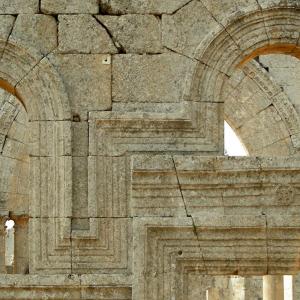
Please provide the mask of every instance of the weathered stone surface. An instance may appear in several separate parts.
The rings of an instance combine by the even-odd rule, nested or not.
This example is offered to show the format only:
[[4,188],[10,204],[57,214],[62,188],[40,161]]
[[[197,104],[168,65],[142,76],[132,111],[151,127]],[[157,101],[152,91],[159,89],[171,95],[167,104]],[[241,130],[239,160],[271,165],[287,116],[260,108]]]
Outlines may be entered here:
[[17,18],[12,32],[9,39],[9,42],[16,43],[21,46],[26,48],[30,48],[39,51],[42,55],[46,55],[57,47],[57,24],[55,18],[51,16],[26,14],[20,14]]
[[[300,125],[298,88],[289,88],[292,82],[297,86],[295,62],[283,70],[278,57],[267,66],[261,56],[274,52],[299,56],[299,13],[296,1],[258,0],[163,0],[85,0],[40,0],[42,14],[33,11],[33,1],[13,0],[9,2],[0,0],[0,87],[6,91],[0,93],[0,228],[0,273],[16,273],[12,275],[0,275],[0,299],[35,299],[175,300],[196,300],[209,297],[250,300],[262,298],[261,278],[229,277],[235,275],[249,276],[295,274],[299,272],[300,185],[299,181]],[[224,119],[228,120],[254,157],[240,158],[223,156]],[[11,254],[5,239],[4,223],[9,218],[15,221],[15,245],[13,266],[5,267],[4,258]]]
[[97,17],[100,22],[106,27],[120,47],[122,49],[127,53],[158,53],[162,52],[161,34],[161,23],[160,19],[152,15],[135,15],[113,16],[103,16],[99,15]]
[[72,155],[75,156],[80,156],[85,157],[83,156],[88,156],[88,123],[86,122],[72,122],[72,142],[73,140],[72,147]]
[[[298,168],[299,161],[297,159],[292,163],[287,159],[274,159],[270,161],[265,159],[239,158],[232,159],[228,158],[182,157],[177,156],[173,157],[158,156],[156,157],[138,157],[137,161],[133,160],[132,171],[132,203],[133,214],[140,216],[182,216],[186,215],[199,216],[207,214],[212,215],[237,215],[282,214],[286,212],[290,215],[297,214],[299,202],[295,186],[291,187],[290,180],[299,180],[292,174],[293,167]],[[275,170],[281,165],[287,168],[289,164],[293,165],[290,175]],[[220,185],[223,189],[215,189],[213,185]],[[237,183],[238,188],[232,187],[231,182]],[[255,176],[250,175],[254,170]],[[142,184],[147,182],[146,187]]]
[[14,16],[8,15],[6,16],[1,16],[0,21],[1,26],[0,27],[0,34],[1,40],[6,41],[8,38],[10,34],[14,24],[16,18]]
[[[150,153],[171,151],[172,152],[196,152],[216,154],[223,150],[223,142],[221,141],[219,120],[222,112],[222,104],[216,103],[188,103],[185,114],[147,113],[101,112],[90,113],[90,117],[89,150],[91,155],[112,156],[120,156],[132,152],[150,152]],[[190,133],[186,137],[186,132]]]
[[92,16],[87,14],[82,14],[80,15],[59,15],[59,29],[58,33],[59,47],[59,51],[62,53],[116,53],[118,52],[113,42],[103,26]]
[[180,102],[183,96],[183,92],[186,85],[186,80],[187,74],[190,69],[195,63],[194,61],[183,56],[175,54],[162,54],[160,55],[147,56],[143,55],[116,55],[113,59],[113,74],[112,93],[114,102]]
[[130,282],[131,278],[129,276],[123,277],[116,275],[99,275],[95,274],[91,275],[69,275],[45,275],[40,276],[34,275],[28,275],[24,276],[20,275],[1,275],[0,300],[6,300],[12,297],[15,299],[38,300],[44,297],[49,297],[55,300],[62,299],[66,297],[75,300],[81,300],[83,294],[86,299],[94,300],[98,299],[103,300],[115,300],[119,299],[126,300],[131,300],[131,293]]
[[194,0],[172,15],[162,15],[163,41],[163,45],[177,52],[193,57],[202,47],[207,47],[206,43],[222,29],[222,27],[200,1]]
[[72,114],[79,116],[81,120],[87,120],[88,114],[89,111],[98,110],[107,110],[111,108],[111,70],[110,55],[99,55],[95,54],[93,55],[68,54],[64,55],[54,55],[50,57],[51,61],[55,66],[62,77],[68,93],[71,103]]
[[0,13],[3,14],[7,14],[32,13],[38,13],[39,9],[39,0],[1,0],[0,3]]
[[184,6],[190,0],[163,0],[165,1],[155,0],[142,1],[134,0],[101,0],[100,2],[101,10],[106,13],[118,14],[139,13],[143,14],[147,13],[156,14],[168,13],[169,14],[173,13],[177,10]]
[[97,14],[99,11],[99,5],[97,0],[87,0],[83,1],[79,0],[41,0],[41,9],[43,13],[58,14],[65,14],[63,13],[71,14],[75,13]]
[[74,218],[88,218],[88,180],[88,170],[87,157],[79,157],[73,156],[72,161],[72,165],[73,177],[72,181],[73,183],[73,187],[72,214]]
[[258,12],[260,11],[260,7],[257,1],[255,0],[217,0],[215,1],[203,0],[201,1],[207,9],[218,22],[225,26],[232,22],[232,20],[248,13],[249,12],[257,11]]

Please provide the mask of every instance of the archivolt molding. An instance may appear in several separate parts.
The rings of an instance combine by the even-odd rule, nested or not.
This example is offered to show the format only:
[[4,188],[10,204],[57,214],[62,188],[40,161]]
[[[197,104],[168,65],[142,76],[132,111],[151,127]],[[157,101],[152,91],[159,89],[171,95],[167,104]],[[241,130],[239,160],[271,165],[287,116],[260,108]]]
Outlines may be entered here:
[[[271,159],[242,157],[231,159],[227,157],[219,157],[215,158],[196,156],[156,156],[152,158],[140,155],[132,158],[132,189],[131,193],[132,205],[132,214],[139,217],[148,216],[187,216],[198,217],[206,214],[215,215],[270,215],[274,214],[279,215],[284,214],[293,215],[298,214],[300,204],[299,187],[300,178],[297,174],[300,165],[299,160],[285,157]],[[282,199],[284,190],[291,191],[292,199]],[[286,196],[290,195],[287,191]]]
[[33,51],[29,53],[18,45],[1,41],[3,54],[0,63],[0,69],[1,87],[18,97],[27,110],[30,121],[56,121],[71,120],[71,115],[68,97],[61,79],[59,75],[46,56],[42,57]]
[[[295,274],[299,268],[299,258],[298,254],[299,236],[297,228],[299,224],[298,218],[274,218],[262,216],[204,216],[192,219],[182,218],[137,218],[134,223],[135,238],[134,243],[134,272],[133,299],[147,300],[170,299],[185,299],[188,283],[185,279],[188,274],[193,271],[200,275],[239,275],[244,276],[272,274]],[[291,251],[286,252],[287,245]]]
[[188,95],[186,96],[187,100],[210,102],[222,102],[221,93],[224,83],[235,72],[236,68],[241,66],[247,61],[258,55],[276,52],[299,56],[299,33],[300,15],[297,10],[287,9],[283,9],[267,10],[260,13],[254,13],[237,20],[224,29],[217,37],[204,47],[203,45],[195,51],[194,58],[199,61],[198,65],[195,69],[192,81],[192,87]]
[[[71,113],[68,97],[62,80],[46,55],[41,54],[39,50],[23,45],[21,41],[15,41],[8,35],[5,40],[1,35],[0,48],[1,55],[0,62],[0,87],[17,97],[24,106],[28,114],[29,124],[28,128],[30,164],[30,191],[29,228],[31,239],[30,248],[31,272],[33,273],[40,269],[52,269],[57,274],[57,268],[71,270],[70,251],[70,218],[72,214],[72,186]],[[54,244],[48,241],[55,239]],[[12,26],[10,34],[14,31]]]
[[[269,77],[267,73],[257,62],[253,61],[246,64],[242,69],[237,71],[225,84],[222,93],[222,97],[225,102],[224,117],[241,137],[247,148],[250,154],[265,153],[267,148],[273,148],[271,155],[292,155],[300,145],[299,135],[300,131],[300,118],[286,93]],[[262,117],[261,126],[257,122],[256,131],[253,124]],[[281,143],[286,147],[275,147]]]

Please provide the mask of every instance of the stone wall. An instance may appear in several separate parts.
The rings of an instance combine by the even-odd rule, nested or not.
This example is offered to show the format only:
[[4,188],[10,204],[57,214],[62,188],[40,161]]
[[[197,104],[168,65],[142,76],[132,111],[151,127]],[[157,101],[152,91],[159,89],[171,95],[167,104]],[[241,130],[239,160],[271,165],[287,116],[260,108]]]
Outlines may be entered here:
[[[0,219],[3,226],[0,230],[0,299],[131,299],[138,300],[197,299],[208,291],[212,297],[241,297],[232,292],[228,275],[250,276],[296,274],[299,270],[299,166],[300,130],[299,111],[289,97],[254,58],[271,53],[284,53],[299,58],[299,5],[298,1],[266,0],[229,0],[223,1],[183,0],[0,0],[0,110]],[[242,138],[250,154],[269,157],[223,158],[223,124],[225,118]],[[9,274],[3,258],[5,241],[4,223],[8,218],[15,221],[15,260],[13,274]],[[259,296],[246,278],[240,285],[252,292],[248,299]]]

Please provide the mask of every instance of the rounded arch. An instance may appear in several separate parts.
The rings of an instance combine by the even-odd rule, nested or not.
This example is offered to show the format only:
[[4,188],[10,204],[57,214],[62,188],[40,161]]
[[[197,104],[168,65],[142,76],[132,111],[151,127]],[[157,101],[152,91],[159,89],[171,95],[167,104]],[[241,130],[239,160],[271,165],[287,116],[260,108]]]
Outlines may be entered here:
[[243,141],[246,147],[251,155],[259,155],[286,156],[295,154],[295,149],[299,147],[296,137],[300,126],[300,119],[292,103],[286,94],[281,88],[256,61],[251,61],[245,65],[243,70],[238,72],[244,72],[239,76],[239,80],[235,79],[229,79],[224,87],[222,94],[225,103],[224,112],[224,119],[229,122],[231,126]]
[[263,90],[267,98],[271,100],[276,111],[284,121],[287,128],[288,136],[294,148],[300,148],[300,124],[299,117],[291,105],[286,101],[284,94],[276,89],[269,88],[269,82],[267,83],[262,73],[257,71],[255,64],[250,61],[255,57],[262,54],[275,53],[282,53],[294,56],[300,58],[299,32],[300,24],[300,11],[298,10],[282,7],[249,14],[236,20],[229,25],[210,42],[205,48],[202,45],[196,52],[196,57],[198,61],[193,77],[190,91],[187,98],[194,101],[215,102],[224,102],[228,86],[228,82],[239,82],[241,76],[246,76],[251,77],[256,83],[259,88]]
[[193,76],[192,85],[190,91],[190,98],[196,98],[201,101],[207,101],[212,102],[221,101],[220,97],[223,81],[231,77],[237,68],[241,66],[252,58],[263,52],[264,54],[277,52],[298,56],[300,47],[299,41],[300,13],[298,10],[282,9],[269,10],[259,13],[255,12],[237,20],[232,23],[214,38],[206,47],[202,47],[196,51],[195,57],[198,61]]
[[62,120],[71,120],[71,112],[68,97],[62,80],[47,56],[42,57],[35,51],[31,49],[23,48],[10,42],[0,41],[0,52],[2,55],[0,62],[0,87],[4,89],[19,99],[25,107],[26,111],[28,112],[29,120],[37,121]]

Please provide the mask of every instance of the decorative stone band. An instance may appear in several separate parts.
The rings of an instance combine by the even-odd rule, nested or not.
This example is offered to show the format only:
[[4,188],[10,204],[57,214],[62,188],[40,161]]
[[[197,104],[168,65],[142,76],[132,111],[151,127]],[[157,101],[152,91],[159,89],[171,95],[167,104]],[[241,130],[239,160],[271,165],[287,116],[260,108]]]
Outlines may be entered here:
[[90,143],[89,147],[90,155],[115,156],[119,156],[129,152],[160,152],[164,151],[173,152],[209,152],[213,154],[221,152],[222,145],[220,145],[221,127],[219,128],[220,121],[222,116],[222,106],[215,103],[186,103],[182,112],[176,113],[148,113],[96,112],[90,113]]
[[181,218],[136,218],[134,222],[134,272],[133,299],[148,300],[186,299],[186,294],[189,287],[198,277],[200,283],[202,275],[239,275],[243,276],[273,274],[294,274],[299,272],[299,248],[300,244],[299,233],[300,224],[298,216],[279,215],[275,217],[263,216],[239,216],[204,216],[193,218],[189,217]]
[[137,216],[202,216],[207,214],[214,215],[238,215],[285,214],[294,215],[299,214],[300,202],[300,177],[299,170],[300,162],[299,158],[290,158],[286,157],[267,159],[269,158],[259,158],[237,157],[233,158],[223,157],[177,156],[157,156],[152,157],[148,156],[134,156],[132,162],[132,215]]
[[132,299],[131,295],[130,278],[125,276],[93,275],[84,275],[80,276],[74,275],[52,275],[54,276],[46,275],[41,276],[31,275],[0,275],[0,280],[1,284],[0,291],[0,300],[15,299],[29,300],[51,299],[55,300],[66,299],[78,300],[83,299],[127,300]]

